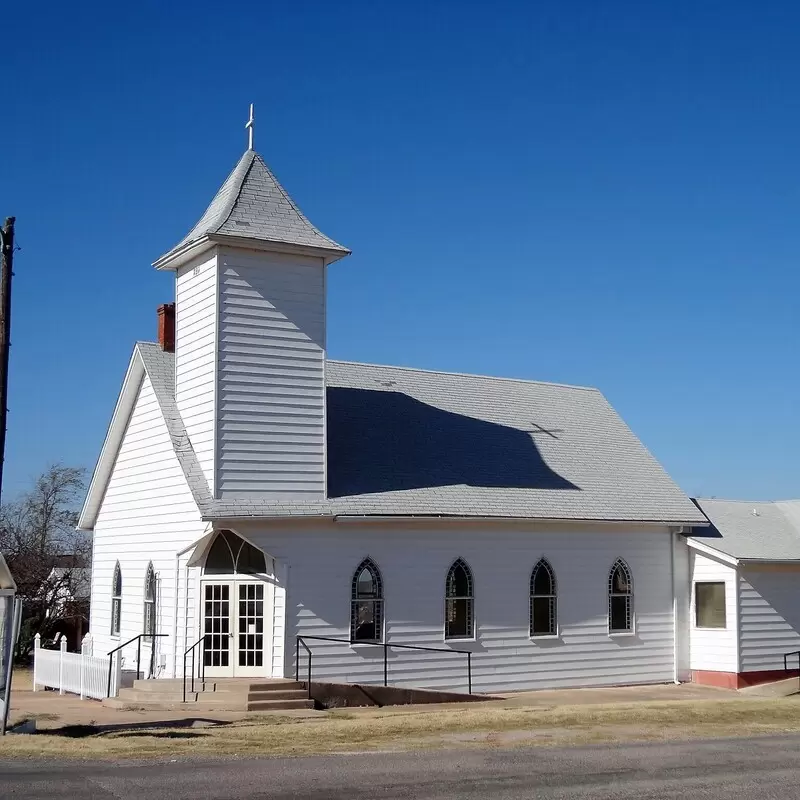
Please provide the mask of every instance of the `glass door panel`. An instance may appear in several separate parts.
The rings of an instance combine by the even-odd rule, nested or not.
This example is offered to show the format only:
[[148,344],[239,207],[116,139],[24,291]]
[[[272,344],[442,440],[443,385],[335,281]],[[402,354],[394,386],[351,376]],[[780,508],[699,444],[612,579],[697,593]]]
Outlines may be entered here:
[[236,675],[245,676],[264,676],[264,594],[265,584],[261,583],[238,584],[237,634]]
[[268,677],[267,637],[265,633],[266,601],[266,584],[262,582],[232,582],[201,583],[203,633],[206,637],[203,656],[206,677]]
[[203,650],[205,672],[206,676],[232,676],[231,646],[232,642],[231,621],[231,584],[204,583],[203,588],[203,632],[206,637]]

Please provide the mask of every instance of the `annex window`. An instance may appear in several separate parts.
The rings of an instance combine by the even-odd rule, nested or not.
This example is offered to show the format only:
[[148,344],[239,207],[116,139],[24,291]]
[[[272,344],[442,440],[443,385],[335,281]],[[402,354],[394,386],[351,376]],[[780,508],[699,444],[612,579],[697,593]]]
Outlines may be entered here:
[[445,639],[466,639],[473,638],[475,634],[473,580],[471,570],[465,561],[459,558],[451,566],[447,576],[446,585],[445,624]]
[[609,574],[608,607],[608,626],[611,633],[633,632],[633,590],[630,570],[624,560],[618,559],[614,564]]
[[372,560],[368,558],[363,560],[354,573],[351,589],[351,613],[350,636],[352,642],[382,642],[383,614],[383,592],[380,572]]
[[144,592],[143,625],[143,632],[146,634],[156,634],[156,599],[157,591],[156,576],[153,567],[152,562],[149,562],[145,577]]
[[204,574],[208,575],[225,574],[263,574],[267,572],[266,563],[264,553],[229,530],[223,530],[216,537],[208,553],[205,564]]
[[699,628],[726,628],[726,588],[724,582],[695,582],[695,625]]
[[121,622],[122,588],[122,580],[120,564],[117,562],[114,570],[112,582],[111,622],[111,636],[120,636]]
[[554,572],[548,561],[543,558],[535,566],[531,574],[530,587],[530,637],[557,635],[556,581]]

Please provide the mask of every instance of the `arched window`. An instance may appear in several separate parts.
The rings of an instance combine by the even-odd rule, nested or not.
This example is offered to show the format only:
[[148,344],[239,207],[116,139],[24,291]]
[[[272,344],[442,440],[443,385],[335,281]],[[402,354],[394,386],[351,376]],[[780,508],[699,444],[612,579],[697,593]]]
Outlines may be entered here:
[[380,572],[374,562],[367,557],[358,566],[353,576],[351,590],[351,612],[350,637],[352,642],[382,642],[383,618],[383,598],[382,581]]
[[122,588],[122,580],[120,564],[117,562],[114,570],[112,584],[111,623],[111,636],[120,636],[121,622]]
[[622,559],[618,559],[613,565],[609,575],[609,599],[608,622],[609,632],[633,632],[633,591],[631,573],[627,565]]
[[448,572],[446,582],[445,627],[445,639],[456,639],[473,638],[475,634],[474,617],[473,577],[470,568],[464,560],[460,558],[453,563]]
[[147,568],[144,587],[144,599],[143,632],[146,634],[156,634],[156,599],[157,591],[156,576],[151,561]]
[[216,537],[207,555],[204,571],[205,575],[212,574],[263,574],[267,572],[264,553],[229,530],[223,530]]
[[557,634],[557,600],[556,581],[554,572],[548,561],[542,558],[533,568],[530,581],[530,637],[553,636]]

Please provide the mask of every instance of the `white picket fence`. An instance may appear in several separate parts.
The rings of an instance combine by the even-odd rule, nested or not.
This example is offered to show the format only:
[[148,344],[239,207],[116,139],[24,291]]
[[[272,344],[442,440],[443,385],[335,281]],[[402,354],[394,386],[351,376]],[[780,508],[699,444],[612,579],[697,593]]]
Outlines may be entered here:
[[58,649],[48,649],[41,647],[41,637],[36,633],[34,647],[34,661],[33,690],[36,691],[44,687],[57,689],[61,695],[65,692],[79,694],[82,699],[89,698],[102,699],[108,696],[116,696],[120,685],[121,673],[121,659],[114,656],[111,674],[111,692],[108,691],[109,665],[112,659],[107,656],[100,657],[92,655],[92,643],[89,633],[83,640],[80,653],[68,653],[66,639],[61,639]]

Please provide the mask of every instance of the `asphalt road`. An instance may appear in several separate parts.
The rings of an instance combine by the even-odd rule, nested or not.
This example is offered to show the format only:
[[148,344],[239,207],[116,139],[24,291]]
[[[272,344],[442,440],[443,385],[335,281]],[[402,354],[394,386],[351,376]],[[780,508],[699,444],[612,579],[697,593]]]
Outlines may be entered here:
[[800,735],[734,740],[561,749],[479,749],[410,753],[359,754],[304,758],[244,759],[136,763],[90,762],[0,761],[0,797],[39,800],[44,798],[133,800],[137,798],[180,800],[234,800],[308,798],[316,800],[361,800],[483,798],[502,800],[576,798],[649,800],[657,798],[690,798],[694,800],[763,800],[800,798]]

